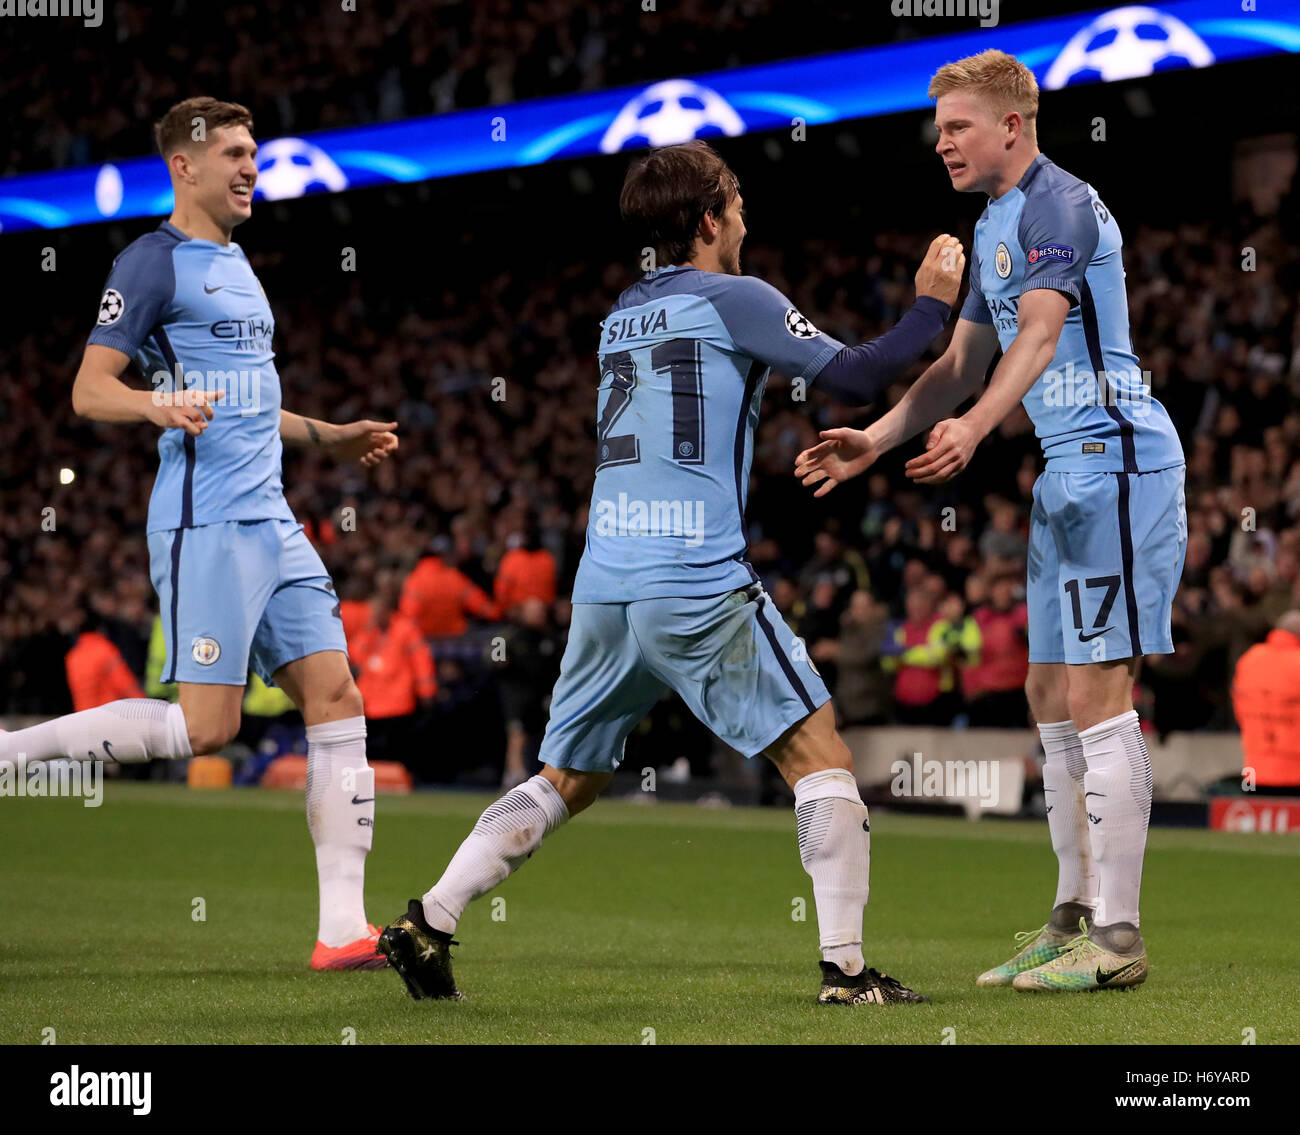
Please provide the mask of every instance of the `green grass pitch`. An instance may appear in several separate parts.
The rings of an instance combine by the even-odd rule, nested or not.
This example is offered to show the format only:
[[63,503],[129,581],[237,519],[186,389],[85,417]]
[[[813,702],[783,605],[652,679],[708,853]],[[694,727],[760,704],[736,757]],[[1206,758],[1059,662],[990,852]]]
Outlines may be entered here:
[[[38,1044],[52,1027],[58,1043],[422,1043],[504,1042],[694,1043],[1241,1043],[1246,1028],[1263,1044],[1300,1040],[1300,905],[1295,902],[1300,837],[1154,830],[1145,870],[1143,916],[1153,976],[1136,992],[1042,997],[974,987],[975,975],[1010,955],[1013,931],[1036,928],[1052,897],[1056,870],[1044,824],[873,815],[872,893],[866,921],[867,961],[933,997],[932,1005],[827,1009],[815,1006],[817,939],[810,881],[798,863],[792,814],[782,811],[602,803],[552,836],[528,864],[492,896],[472,905],[459,927],[456,971],[466,1002],[411,1002],[391,971],[316,974],[306,969],[315,929],[315,870],[300,794],[264,790],[192,791],[177,787],[109,783],[100,809],[85,809],[78,800],[0,799],[0,1043]],[[366,888],[370,920],[386,922],[433,882],[488,797],[423,794],[380,798]],[[194,899],[204,900],[206,920],[193,919]],[[807,920],[791,918],[802,897]]]

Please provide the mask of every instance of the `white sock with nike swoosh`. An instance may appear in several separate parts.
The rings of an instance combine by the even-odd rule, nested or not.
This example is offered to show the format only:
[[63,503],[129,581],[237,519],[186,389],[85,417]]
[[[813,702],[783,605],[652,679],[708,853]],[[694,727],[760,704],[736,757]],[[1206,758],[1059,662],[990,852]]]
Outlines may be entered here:
[[372,844],[375,809],[374,772],[367,764],[365,717],[350,718],[307,726],[308,758],[306,807],[308,824],[316,850],[320,899],[318,940],[328,947],[341,947],[368,935],[364,904],[364,862]]
[[1053,909],[1064,908],[1077,911],[1072,925],[1054,927],[1074,934],[1078,930],[1077,907],[1094,908],[1097,895],[1097,877],[1093,859],[1084,798],[1084,779],[1087,769],[1082,743],[1072,721],[1041,723],[1037,725],[1045,755],[1042,776],[1051,843],[1058,860],[1058,883]]
[[0,761],[10,761],[20,768],[30,762],[58,759],[110,759],[125,763],[138,763],[153,758],[188,758],[192,755],[184,713],[179,704],[157,699],[141,698],[112,701],[96,707],[53,719],[25,729],[0,733]]
[[1139,927],[1139,895],[1153,789],[1152,768],[1136,711],[1130,710],[1079,732],[1088,769],[1084,778],[1086,812],[1093,857],[1099,879],[1099,901],[1095,917],[1099,928],[1124,922]]

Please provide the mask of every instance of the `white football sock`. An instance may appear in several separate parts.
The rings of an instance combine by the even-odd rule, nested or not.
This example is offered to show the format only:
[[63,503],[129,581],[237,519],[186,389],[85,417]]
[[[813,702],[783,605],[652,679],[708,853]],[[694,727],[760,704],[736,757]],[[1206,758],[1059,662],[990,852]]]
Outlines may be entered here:
[[328,947],[340,947],[368,935],[364,904],[364,873],[366,856],[372,845],[375,809],[374,773],[367,763],[365,717],[350,718],[307,726],[308,758],[306,806],[308,825],[315,846],[319,885],[319,916],[318,939]]
[[[1087,770],[1082,744],[1071,720],[1039,724],[1038,729],[1046,757],[1042,772],[1051,842],[1058,859],[1058,883],[1054,907],[1073,902],[1091,908],[1096,905],[1097,875],[1093,861],[1084,796],[1084,777]],[[1076,917],[1070,930],[1077,931],[1078,921]]]
[[865,964],[862,951],[862,923],[869,890],[869,855],[870,839],[867,807],[862,803],[853,774],[843,769],[829,769],[803,776],[794,786],[798,844],[801,862],[812,879],[823,960],[836,964],[849,977],[861,972]]
[[508,792],[486,809],[456,852],[439,880],[423,897],[424,918],[435,929],[451,934],[469,902],[485,894],[501,883],[530,857],[545,837],[569,818],[567,807],[555,787],[542,775],[536,775]]
[[1099,878],[1098,924],[1107,925],[1124,922],[1139,926],[1139,893],[1153,788],[1151,763],[1134,709],[1090,727],[1079,734],[1088,768],[1085,777],[1086,805],[1093,857]]
[[179,704],[156,699],[123,699],[47,721],[29,728],[12,732],[0,732],[0,759],[13,762],[20,767],[30,762],[60,758],[79,759],[110,759],[125,763],[137,763],[153,758],[188,758],[192,755],[184,713]]

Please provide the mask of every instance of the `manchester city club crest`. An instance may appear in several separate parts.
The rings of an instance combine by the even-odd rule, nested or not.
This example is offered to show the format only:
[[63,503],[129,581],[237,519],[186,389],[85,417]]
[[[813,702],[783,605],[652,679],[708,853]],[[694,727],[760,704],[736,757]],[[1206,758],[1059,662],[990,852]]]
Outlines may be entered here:
[[200,665],[211,665],[219,659],[221,652],[220,644],[212,637],[199,637],[192,643],[192,659]]
[[997,275],[1004,280],[1009,277],[1012,269],[1011,256],[1005,243],[1000,242],[995,250],[994,265]]

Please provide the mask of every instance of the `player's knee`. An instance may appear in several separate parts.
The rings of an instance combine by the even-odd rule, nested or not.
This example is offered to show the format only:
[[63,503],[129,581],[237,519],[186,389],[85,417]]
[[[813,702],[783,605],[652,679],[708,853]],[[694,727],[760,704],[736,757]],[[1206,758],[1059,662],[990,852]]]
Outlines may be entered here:
[[1069,702],[1066,690],[1062,688],[1055,675],[1048,673],[1039,673],[1032,669],[1025,684],[1026,696],[1035,721],[1042,723],[1057,722],[1073,716],[1073,709]]
[[611,775],[607,773],[596,773],[567,769],[557,769],[548,765],[543,767],[541,775],[549,782],[564,802],[570,818],[593,804],[610,781]]
[[192,753],[196,756],[214,754],[232,741],[238,733],[239,724],[237,719],[233,722],[218,720],[201,720],[188,723],[188,734]]
[[349,716],[361,716],[364,712],[362,697],[354,680],[350,674],[326,686],[318,699],[308,699],[316,701],[316,709],[321,713],[328,713],[330,717]]

